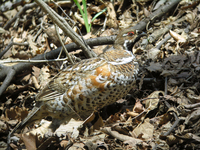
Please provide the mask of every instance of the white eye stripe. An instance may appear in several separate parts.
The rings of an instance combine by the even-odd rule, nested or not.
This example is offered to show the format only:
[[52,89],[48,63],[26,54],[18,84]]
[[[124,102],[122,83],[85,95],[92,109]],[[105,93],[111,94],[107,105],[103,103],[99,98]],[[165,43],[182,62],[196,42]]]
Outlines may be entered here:
[[131,31],[122,35],[123,37],[128,36],[132,36],[136,33],[133,31]]
[[122,35],[124,37],[128,35],[128,33],[126,33]]
[[140,32],[140,30],[136,30],[136,33],[139,34]]

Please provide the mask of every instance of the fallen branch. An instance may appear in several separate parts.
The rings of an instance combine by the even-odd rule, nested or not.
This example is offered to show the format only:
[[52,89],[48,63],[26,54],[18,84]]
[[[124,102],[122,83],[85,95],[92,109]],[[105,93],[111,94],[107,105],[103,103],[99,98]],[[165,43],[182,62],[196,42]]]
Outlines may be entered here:
[[101,129],[101,131],[109,135],[122,141],[125,142],[131,141],[134,146],[135,146],[140,143],[143,143],[143,141],[139,139],[133,138],[133,137],[121,134],[116,131],[111,130],[111,127],[105,127]]
[[[0,80],[3,80],[5,77],[5,80],[0,88],[0,97],[9,84],[12,79],[13,76],[18,73],[24,70],[31,69],[31,67],[30,66],[34,64],[32,63],[21,63],[16,65],[7,67],[7,66],[0,65],[0,68],[2,68],[0,71]],[[149,17],[143,20],[134,26],[134,28],[140,30],[144,30],[146,26],[149,22],[153,22],[156,19],[161,17],[181,1],[182,0],[169,0],[167,3],[151,14],[150,13]],[[115,36],[110,36],[112,37],[101,37],[93,39],[86,40],[86,43],[91,46],[103,45],[107,44],[111,44],[114,42]],[[32,60],[38,60],[51,59],[57,57],[60,51],[61,51],[61,47],[59,48],[46,54],[39,55],[31,59]],[[55,23],[57,22],[55,21],[58,20],[59,24],[57,24],[64,32],[68,34],[71,30],[70,30],[64,26],[62,21],[64,21],[66,21],[61,18],[59,18],[63,20],[61,21],[54,17],[52,19]],[[66,44],[66,48],[70,51],[68,52],[73,51],[81,48],[74,43],[72,43],[67,45]],[[50,17],[58,14],[53,14],[54,11],[50,8],[50,9],[50,10],[45,7],[49,8],[45,3],[42,3],[41,6],[47,13],[49,13]],[[43,1],[36,0],[37,3],[41,3]],[[11,70],[12,74],[10,75],[8,75]],[[80,38],[78,35],[78,39]],[[56,16],[59,17],[59,16],[60,15]],[[55,20],[53,20],[53,19],[57,19]],[[82,44],[85,46],[83,43]],[[38,63],[33,63],[36,64]]]
[[39,0],[35,0],[35,1],[43,10],[44,11],[46,12],[53,22],[59,26],[67,36],[69,36],[72,40],[74,42],[82,49],[87,58],[91,58],[96,56],[96,54],[87,46],[89,45],[85,45],[84,41],[80,37],[71,27],[64,18],[60,16],[51,8],[44,2]]
[[[18,64],[11,66],[7,66],[0,64],[0,81],[2,81],[5,77],[5,79],[3,83],[0,88],[0,97],[10,83],[13,77],[17,74],[22,72],[22,71],[31,69],[31,66],[35,65],[42,62],[38,61],[36,62],[18,63]],[[104,45],[109,44],[113,44],[114,41],[116,36],[112,36],[108,37],[100,37],[86,40],[86,43],[90,46]],[[47,60],[57,58],[62,48],[63,47],[60,47],[56,49],[47,53],[42,54],[35,57],[29,60]],[[66,48],[69,52],[74,51],[81,48],[74,43],[69,43],[71,44],[65,45]],[[65,55],[64,51],[63,54],[64,55]]]

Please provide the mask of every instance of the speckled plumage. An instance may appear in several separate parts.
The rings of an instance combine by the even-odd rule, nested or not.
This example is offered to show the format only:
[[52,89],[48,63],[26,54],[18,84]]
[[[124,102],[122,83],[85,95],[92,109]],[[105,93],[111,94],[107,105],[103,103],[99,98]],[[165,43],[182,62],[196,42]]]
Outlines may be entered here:
[[128,42],[132,42],[136,37],[134,29],[125,29],[118,35],[115,42],[113,47],[109,49],[102,54],[97,57],[81,61],[77,63],[66,68],[52,79],[39,93],[36,97],[36,105],[33,109],[23,121],[15,128],[21,128],[32,123],[37,120],[41,120],[47,116],[51,116],[53,118],[52,123],[49,127],[54,131],[58,128],[61,123],[67,123],[71,118],[75,118],[75,119],[80,117],[84,119],[90,115],[94,109],[99,109],[105,106],[113,103],[117,100],[125,96],[130,90],[135,82],[138,71],[138,63],[137,63],[134,55],[129,51],[125,50],[124,46],[128,46]]

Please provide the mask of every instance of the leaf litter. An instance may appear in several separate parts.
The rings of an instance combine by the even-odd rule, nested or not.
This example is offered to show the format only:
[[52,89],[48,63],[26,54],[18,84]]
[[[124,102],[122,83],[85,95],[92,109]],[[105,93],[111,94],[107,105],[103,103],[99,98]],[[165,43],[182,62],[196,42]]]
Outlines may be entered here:
[[[141,67],[136,86],[123,100],[120,100],[111,106],[107,106],[98,112],[94,112],[86,121],[77,121],[73,120],[67,125],[63,125],[54,133],[44,133],[42,132],[48,125],[51,119],[47,118],[43,121],[34,125],[24,129],[23,133],[14,136],[10,145],[13,149],[87,149],[178,149],[199,149],[200,137],[199,139],[200,123],[200,101],[199,92],[200,88],[199,79],[200,63],[199,42],[200,44],[199,11],[200,5],[198,2],[182,0],[175,10],[168,14],[164,14],[162,19],[157,19],[148,25],[147,34],[153,36],[149,36],[135,44],[133,51],[137,58]],[[2,95],[0,108],[1,112],[0,127],[1,142],[5,150],[8,131],[13,129],[15,125],[27,115],[34,105],[34,97],[38,92],[60,69],[61,62],[51,62],[29,67],[31,71],[27,70],[21,74],[17,74],[15,78]],[[97,13],[107,7],[108,11],[97,18],[92,23],[92,31],[88,36],[85,32],[84,23],[79,20],[76,16],[81,17],[80,13],[75,6],[67,2],[59,3],[76,23],[86,38],[92,38],[104,35],[113,35],[113,31],[109,28],[122,28],[134,25],[151,14],[152,10],[156,10],[167,3],[166,1],[161,1],[155,4],[151,1],[141,1],[127,3],[126,1],[116,1],[112,3],[108,1],[104,3],[100,1],[88,2],[88,11],[90,19]],[[37,8],[25,12],[23,16],[28,18],[23,21],[16,21],[14,27],[10,26],[8,30],[1,32],[0,44],[1,52],[9,42],[11,35],[15,37],[16,42],[20,42],[29,41],[29,47],[16,45],[7,51],[1,60],[15,60],[16,58],[23,59],[30,59],[37,55],[50,51],[59,46],[56,38],[51,38],[54,29],[54,25],[50,19]],[[1,10],[6,10],[0,19],[1,24],[5,25],[9,18],[5,17],[9,12],[13,16],[17,15],[15,11],[24,7],[19,5],[16,10],[11,7],[8,10],[5,5],[1,5]],[[83,59],[84,57],[81,51],[74,54],[78,58]],[[94,48],[98,53],[102,52],[102,45]],[[164,27],[169,25],[173,24],[171,30],[164,31]],[[106,18],[107,16],[106,28],[101,30]],[[149,43],[146,45],[142,45],[148,37]],[[169,39],[163,42],[168,35],[172,35]],[[44,27],[49,30],[38,31]],[[66,44],[72,41],[66,41],[60,33]],[[21,15],[19,19],[24,19]],[[159,46],[160,42],[164,43]]]

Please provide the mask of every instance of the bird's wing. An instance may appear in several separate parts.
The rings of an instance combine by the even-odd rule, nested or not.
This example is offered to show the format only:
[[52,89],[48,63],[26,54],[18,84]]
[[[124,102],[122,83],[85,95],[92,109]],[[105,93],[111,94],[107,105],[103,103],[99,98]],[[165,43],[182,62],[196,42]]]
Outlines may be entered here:
[[53,100],[61,96],[69,89],[73,86],[77,84],[78,84],[79,81],[84,78],[89,74],[90,74],[94,73],[95,69],[105,64],[106,62],[106,61],[101,59],[97,57],[98,58],[93,58],[85,60],[83,60],[73,65],[69,66],[62,71],[51,80],[40,92],[37,96],[36,99],[36,101],[41,101],[43,102]]

